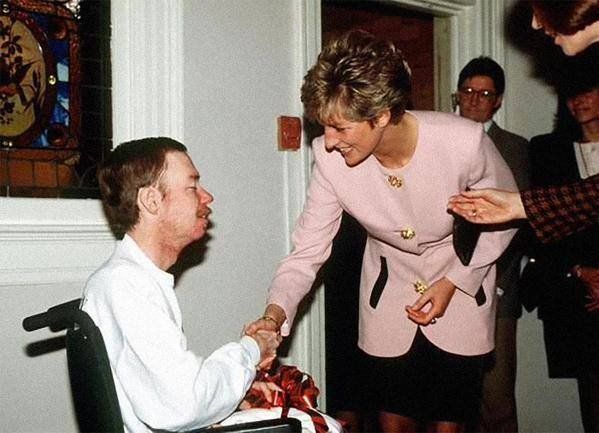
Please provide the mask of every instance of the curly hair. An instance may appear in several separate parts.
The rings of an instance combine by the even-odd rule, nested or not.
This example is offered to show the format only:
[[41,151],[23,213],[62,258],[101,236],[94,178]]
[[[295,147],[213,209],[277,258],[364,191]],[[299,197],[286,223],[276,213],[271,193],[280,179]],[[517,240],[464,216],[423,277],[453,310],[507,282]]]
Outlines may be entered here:
[[599,19],[599,0],[574,0],[558,1],[536,0],[530,0],[533,11],[539,23],[550,32],[555,32],[566,35],[570,35],[582,30]]
[[411,92],[411,71],[401,52],[392,42],[378,39],[370,33],[355,29],[333,40],[324,47],[315,64],[306,74],[301,90],[301,96],[306,117],[321,124],[325,124],[340,115],[351,121],[368,121],[372,123],[386,109],[390,110],[392,123],[397,123],[405,111]]
[[137,196],[140,188],[155,185],[164,193],[166,188],[160,182],[162,173],[166,170],[166,153],[175,151],[186,152],[187,148],[177,141],[166,137],[150,137],[123,143],[114,148],[98,168],[98,180],[105,213],[113,230],[120,234],[125,233],[135,226],[139,219],[139,209],[137,205]]

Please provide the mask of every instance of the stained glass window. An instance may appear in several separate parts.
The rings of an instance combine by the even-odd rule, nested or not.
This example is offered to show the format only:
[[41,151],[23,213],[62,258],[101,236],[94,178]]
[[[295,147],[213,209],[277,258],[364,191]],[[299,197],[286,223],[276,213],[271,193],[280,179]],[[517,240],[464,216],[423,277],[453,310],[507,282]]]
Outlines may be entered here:
[[97,197],[95,168],[105,152],[111,148],[110,65],[110,39],[109,0],[13,0],[2,3],[0,14],[0,196],[17,197]]

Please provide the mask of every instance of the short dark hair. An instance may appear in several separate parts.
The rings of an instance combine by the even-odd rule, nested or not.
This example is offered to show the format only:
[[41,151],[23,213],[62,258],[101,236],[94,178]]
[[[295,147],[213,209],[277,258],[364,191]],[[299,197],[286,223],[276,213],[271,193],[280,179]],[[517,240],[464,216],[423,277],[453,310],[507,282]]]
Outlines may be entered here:
[[171,152],[186,152],[187,148],[182,143],[167,137],[149,137],[122,143],[111,151],[98,168],[98,180],[104,209],[113,230],[120,234],[125,233],[135,226],[139,218],[139,209],[137,205],[137,195],[140,188],[152,185],[156,185],[159,189],[164,190],[159,180],[166,167],[166,153]]
[[458,82],[458,89],[463,85],[464,81],[475,76],[487,76],[492,79],[496,90],[499,95],[503,95],[505,88],[505,77],[503,69],[498,63],[491,58],[486,56],[481,56],[473,59],[464,66],[459,75]]

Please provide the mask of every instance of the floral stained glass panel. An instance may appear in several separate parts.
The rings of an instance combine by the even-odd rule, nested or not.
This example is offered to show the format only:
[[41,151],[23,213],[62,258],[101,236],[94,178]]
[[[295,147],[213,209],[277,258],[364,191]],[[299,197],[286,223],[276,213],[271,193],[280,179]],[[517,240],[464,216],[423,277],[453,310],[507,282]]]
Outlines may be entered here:
[[88,98],[92,105],[105,107],[110,105],[108,78],[103,77],[102,85],[85,78],[82,73],[82,48],[86,49],[85,62],[100,60],[102,72],[109,69],[109,50],[104,49],[109,43],[109,0],[14,0],[3,2],[0,14],[0,196],[59,197],[96,196],[94,169],[106,148],[110,148],[110,131],[106,131],[106,118],[111,116],[104,108],[102,127],[89,124],[87,130],[95,130],[91,137],[82,126],[82,119],[90,117],[82,107],[82,92],[89,94],[89,89],[101,90],[101,100]]

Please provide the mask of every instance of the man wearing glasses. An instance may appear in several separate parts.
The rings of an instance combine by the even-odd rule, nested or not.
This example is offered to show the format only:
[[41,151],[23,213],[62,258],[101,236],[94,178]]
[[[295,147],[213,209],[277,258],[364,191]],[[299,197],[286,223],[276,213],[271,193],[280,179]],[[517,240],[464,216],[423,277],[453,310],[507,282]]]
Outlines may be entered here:
[[[524,239],[527,235],[525,230],[521,228],[497,263],[497,278],[496,282],[498,298],[494,359],[485,375],[483,387],[483,395],[480,421],[477,427],[479,431],[500,432],[518,432],[515,396],[516,364],[516,341],[517,321],[523,312],[518,298],[517,287],[520,276],[520,262],[523,255]],[[485,130],[511,169],[520,191],[529,187],[528,141],[522,137],[500,128],[493,120],[494,113],[501,107],[505,85],[505,78],[503,68],[491,58],[481,56],[470,61],[462,70],[459,75],[457,92],[453,96],[460,116],[482,123]]]

